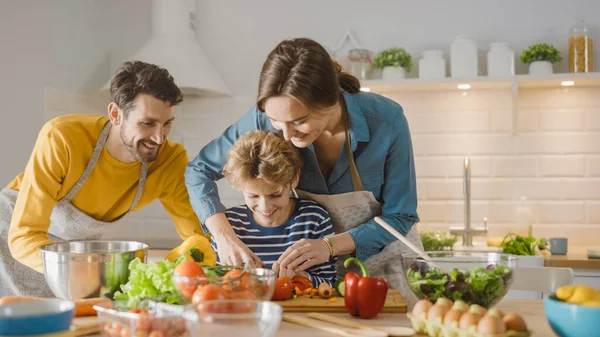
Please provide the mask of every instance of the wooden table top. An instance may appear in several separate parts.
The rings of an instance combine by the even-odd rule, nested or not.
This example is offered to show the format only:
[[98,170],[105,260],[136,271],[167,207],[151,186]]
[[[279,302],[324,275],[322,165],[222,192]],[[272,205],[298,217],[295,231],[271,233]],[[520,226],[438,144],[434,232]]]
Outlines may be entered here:
[[[529,329],[533,331],[533,336],[540,336],[546,337],[557,336],[552,330],[546,319],[542,300],[514,300],[508,299],[500,302],[496,307],[506,313],[511,312],[516,312],[523,316],[527,324]],[[345,313],[329,313],[331,315],[353,320],[357,320],[364,324],[383,326],[396,326],[411,327],[410,321],[405,314],[381,314],[370,320],[363,320],[352,317]],[[298,325],[286,322],[282,322],[276,337],[327,337],[332,336],[332,334],[316,329]],[[306,317],[307,313],[294,313],[292,314]],[[102,336],[99,334],[94,334],[89,337],[97,337]],[[340,327],[335,325],[329,325],[331,326]],[[327,325],[330,323],[322,323]]]

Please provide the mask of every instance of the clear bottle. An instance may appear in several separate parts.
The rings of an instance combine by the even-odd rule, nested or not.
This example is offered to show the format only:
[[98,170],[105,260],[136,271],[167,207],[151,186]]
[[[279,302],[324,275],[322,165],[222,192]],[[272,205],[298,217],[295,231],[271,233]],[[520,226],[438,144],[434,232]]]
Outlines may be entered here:
[[427,50],[423,52],[422,57],[419,61],[419,78],[426,79],[436,79],[445,78],[446,74],[446,66],[445,61],[443,57],[443,52],[440,50]]
[[515,74],[514,55],[514,51],[510,49],[508,43],[502,42],[496,42],[490,44],[490,49],[487,56],[488,66],[488,76],[512,76]]
[[478,53],[476,44],[474,41],[463,36],[458,36],[452,44],[450,50],[450,69],[451,77],[457,78],[458,77],[477,77],[478,73]]
[[580,21],[571,28],[569,40],[569,66],[570,72],[577,73],[586,73],[594,71],[594,63],[593,40],[590,34],[590,29],[585,23],[585,21]]
[[530,209],[526,204],[526,197],[521,197],[519,205],[516,211],[516,223],[517,227],[516,234],[526,237],[529,235],[529,229],[531,224],[532,218],[532,213]]
[[348,54],[349,66],[349,72],[360,80],[365,80],[369,77],[371,69],[372,63],[371,52],[366,49],[351,49]]

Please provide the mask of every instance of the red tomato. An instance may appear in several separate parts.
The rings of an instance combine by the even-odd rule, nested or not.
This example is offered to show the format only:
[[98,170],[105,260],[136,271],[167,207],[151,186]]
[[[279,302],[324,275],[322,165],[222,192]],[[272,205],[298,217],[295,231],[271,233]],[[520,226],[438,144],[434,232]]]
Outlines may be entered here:
[[294,288],[298,287],[297,288],[302,291],[306,289],[313,288],[314,288],[312,281],[308,278],[304,276],[297,275],[292,278],[292,284]]
[[290,278],[286,276],[286,277],[279,278],[276,280],[275,289],[272,298],[274,300],[286,300],[291,298],[292,294],[293,286]]
[[214,284],[209,284],[199,287],[194,293],[192,299],[192,304],[198,304],[204,301],[213,300],[222,300],[227,299],[227,292],[220,285]]
[[[240,303],[232,303],[230,309],[230,313],[248,313],[252,312],[256,310],[256,303],[248,302],[242,302]],[[244,291],[235,291],[230,294],[230,299],[235,300],[258,300],[253,291],[246,290]]]
[[239,291],[250,290],[253,288],[252,283],[251,276],[247,273],[240,269],[234,269],[227,272],[224,276],[222,281],[223,283],[223,288],[227,291]]
[[177,287],[179,288],[183,296],[187,297],[191,297],[194,293],[201,281],[195,278],[200,277],[205,277],[205,274],[203,270],[200,265],[195,262],[191,261],[184,261],[179,264],[175,269],[173,273],[174,276],[182,276],[188,278],[177,282],[176,283]]
[[205,274],[203,270],[200,265],[199,266],[196,262],[190,261],[184,261],[177,265],[176,267],[173,274],[177,276],[198,277],[205,277]]

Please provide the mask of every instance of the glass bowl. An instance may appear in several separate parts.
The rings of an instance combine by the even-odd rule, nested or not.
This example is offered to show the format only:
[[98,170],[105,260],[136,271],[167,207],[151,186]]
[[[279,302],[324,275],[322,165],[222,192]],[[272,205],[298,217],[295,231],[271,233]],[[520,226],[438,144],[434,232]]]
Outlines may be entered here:
[[216,300],[212,301],[205,301],[197,305],[192,305],[186,306],[186,310],[184,316],[187,328],[191,337],[202,336],[230,336],[234,335],[237,337],[273,337],[278,331],[282,317],[283,308],[280,305],[269,301],[245,300]]
[[513,255],[490,252],[466,251],[434,251],[427,253],[433,260],[427,261],[415,255],[403,256],[405,276],[410,289],[419,299],[426,299],[434,303],[441,297],[447,298],[453,301],[461,300],[469,304],[476,304],[486,308],[490,308],[501,300],[510,289],[517,265],[517,257]]
[[188,304],[192,302],[194,292],[200,287],[209,284],[213,284],[221,286],[227,294],[227,297],[261,300],[265,301],[270,300],[273,294],[277,277],[277,273],[271,269],[261,268],[239,267],[224,267],[218,266],[216,267],[209,267],[208,270],[212,270],[211,275],[204,277],[193,277],[173,275],[172,279],[179,294],[183,300],[183,304]]

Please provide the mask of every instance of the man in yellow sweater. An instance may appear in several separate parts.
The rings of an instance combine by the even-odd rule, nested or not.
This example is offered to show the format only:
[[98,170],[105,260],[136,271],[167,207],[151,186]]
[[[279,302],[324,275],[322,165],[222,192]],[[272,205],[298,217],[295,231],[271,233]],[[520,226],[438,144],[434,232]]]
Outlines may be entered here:
[[0,192],[0,297],[8,295],[53,297],[44,279],[41,254],[38,248],[54,241],[89,239],[99,238],[106,229],[126,214],[140,209],[158,198],[171,216],[179,235],[184,239],[195,234],[204,235],[197,217],[190,204],[183,177],[189,157],[183,146],[167,139],[174,117],[174,106],[182,102],[182,95],[168,71],[151,64],[136,61],[124,63],[113,78],[110,89],[112,101],[108,106],[108,117],[95,115],[65,115],[47,122],[42,128],[26,168]]

